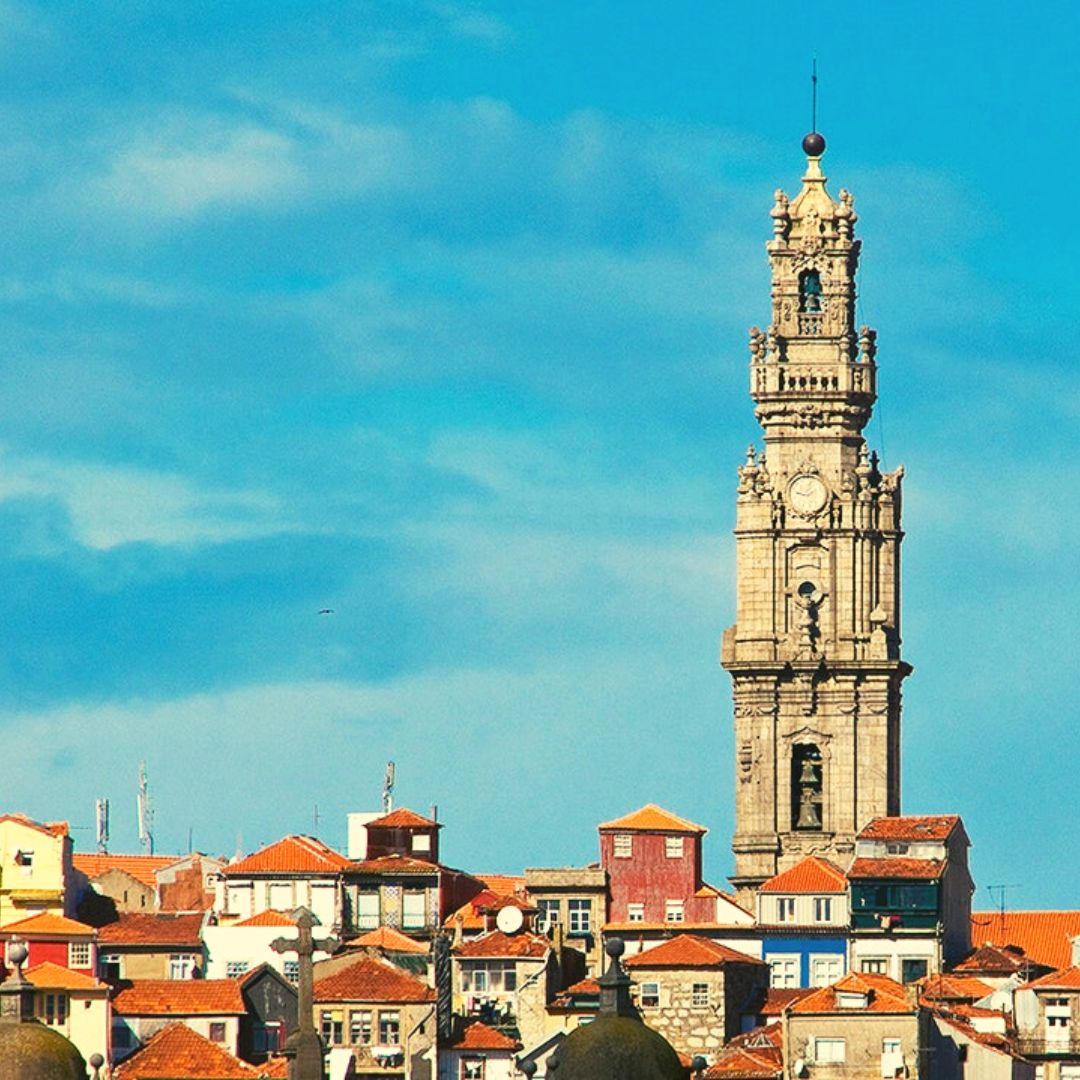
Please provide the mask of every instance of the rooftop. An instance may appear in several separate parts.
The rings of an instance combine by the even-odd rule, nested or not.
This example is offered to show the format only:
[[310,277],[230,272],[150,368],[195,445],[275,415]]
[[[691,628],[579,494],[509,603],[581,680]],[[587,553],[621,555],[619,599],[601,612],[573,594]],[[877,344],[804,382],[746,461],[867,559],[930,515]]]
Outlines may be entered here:
[[295,927],[297,923],[295,918],[288,914],[275,909],[267,909],[257,914],[232,924],[233,927]]
[[121,870],[148,887],[156,887],[156,871],[170,865],[176,861],[176,856],[130,855],[117,854],[73,853],[73,867],[91,880],[111,870]]
[[439,864],[399,854],[390,854],[352,864],[352,868],[361,873],[426,875],[437,874],[442,870]]
[[496,958],[505,957],[542,958],[548,955],[551,945],[546,937],[524,931],[511,935],[496,930],[482,936],[465,942],[454,950],[457,956],[464,958]]
[[878,858],[880,859],[860,858],[855,859],[848,871],[848,878],[852,880],[865,878],[872,879],[892,879],[935,880],[940,877],[947,864],[945,860],[915,859],[903,857]]
[[1028,988],[1063,989],[1075,989],[1080,988],[1080,966],[1070,966],[1051,972],[1024,985]]
[[522,1043],[479,1021],[475,1021],[467,1025],[462,1033],[450,1044],[453,1049],[459,1050],[508,1051],[513,1052],[522,1049]]
[[352,941],[352,945],[379,949],[392,952],[418,954],[426,954],[430,951],[428,946],[411,938],[392,927],[382,926],[362,935]]
[[88,925],[53,913],[40,913],[5,925],[0,928],[0,935],[16,934],[23,937],[66,937],[79,936],[92,937],[95,933],[95,929]]
[[600,824],[597,828],[601,831],[616,830],[673,833],[704,834],[708,829],[677,816],[655,804],[647,805],[623,817]]
[[117,920],[98,929],[98,945],[107,946],[125,945],[176,946],[195,949],[201,949],[201,930],[204,916],[202,912],[171,914],[123,913]]
[[971,919],[971,941],[974,946],[989,944],[999,947],[1010,945],[1017,946],[1030,961],[1055,969],[1063,969],[1072,963],[1071,938],[1080,935],[1080,911],[1010,911],[1006,912],[973,912]]
[[237,862],[228,865],[220,872],[227,877],[267,873],[318,874],[335,874],[351,868],[355,864],[314,837],[300,835],[290,835]]
[[107,990],[109,986],[93,977],[47,961],[26,969],[25,974],[28,981],[38,988],[48,989],[87,990]]
[[828,860],[817,856],[808,856],[789,869],[778,874],[761,885],[760,891],[768,893],[844,893],[847,889],[847,878],[841,869]]
[[750,964],[764,967],[763,961],[732,949],[710,939],[691,934],[682,933],[659,945],[625,959],[624,966],[629,969],[656,967],[715,967],[730,963]]
[[120,1015],[158,1016],[239,1015],[247,1012],[242,998],[239,981],[235,979],[196,979],[180,980],[154,979],[129,981],[120,984],[113,999],[113,1011]]
[[69,824],[65,822],[37,822],[24,814],[16,812],[0,814],[0,823],[8,821],[37,830],[42,833],[55,837],[65,837],[69,835]]
[[400,808],[380,817],[367,822],[367,828],[433,828],[442,829],[442,824],[424,817],[407,808]]
[[392,1002],[397,1003],[426,1002],[435,1001],[435,990],[419,979],[384,961],[371,956],[361,956],[353,963],[321,978],[316,964],[314,998],[315,1002]]
[[252,1080],[269,1073],[239,1060],[219,1045],[212,1042],[182,1023],[171,1023],[152,1036],[145,1045],[113,1070],[114,1080]]
[[[788,1015],[806,1014],[870,1012],[879,1013],[912,1013],[917,1011],[917,1006],[908,1001],[905,989],[902,985],[884,976],[865,973],[850,973],[830,986],[819,989],[792,1003],[786,1010]],[[867,1006],[859,1008],[846,1007],[839,1003],[838,994],[866,994]]]
[[924,841],[945,841],[962,821],[958,815],[924,815],[914,816],[882,817],[871,820],[858,835],[857,839],[868,839],[897,840],[913,842]]

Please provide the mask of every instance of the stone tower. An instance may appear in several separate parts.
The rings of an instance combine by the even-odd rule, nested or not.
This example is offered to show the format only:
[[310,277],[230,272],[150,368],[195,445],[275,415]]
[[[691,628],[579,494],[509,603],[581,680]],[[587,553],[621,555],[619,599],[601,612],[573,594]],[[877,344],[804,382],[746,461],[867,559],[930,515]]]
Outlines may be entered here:
[[873,816],[899,814],[901,682],[912,668],[900,659],[901,470],[883,474],[862,435],[876,398],[875,332],[867,327],[855,328],[855,279],[860,243],[852,237],[856,218],[851,194],[843,189],[836,203],[827,192],[820,164],[826,141],[815,132],[802,140],[808,163],[799,194],[792,200],[779,190],[771,213],[774,236],[767,244],[772,276],[772,316],[768,331],[750,331],[750,389],[766,446],[759,458],[752,446],[737,476],[737,622],[723,636],[722,663],[733,679],[736,763],[735,885],[742,895],[811,852],[848,865],[856,834]]

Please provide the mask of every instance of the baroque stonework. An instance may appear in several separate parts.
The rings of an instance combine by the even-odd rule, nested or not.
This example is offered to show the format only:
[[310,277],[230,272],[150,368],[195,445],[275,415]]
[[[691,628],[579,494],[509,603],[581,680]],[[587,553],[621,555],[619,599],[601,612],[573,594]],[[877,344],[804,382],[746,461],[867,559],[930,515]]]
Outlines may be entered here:
[[750,391],[764,436],[764,453],[752,447],[738,471],[736,538],[737,564],[737,623],[724,634],[721,660],[733,679],[736,761],[735,886],[744,894],[811,852],[848,865],[856,832],[873,816],[900,813],[900,687],[910,668],[900,657],[901,469],[884,473],[861,435],[876,401],[876,333],[868,327],[855,328],[855,277],[859,256],[853,195],[843,190],[837,203],[827,194],[819,156],[810,155],[800,193],[792,200],[778,190],[771,213],[774,236],[767,244],[772,276],[772,321],[766,330],[750,330]]

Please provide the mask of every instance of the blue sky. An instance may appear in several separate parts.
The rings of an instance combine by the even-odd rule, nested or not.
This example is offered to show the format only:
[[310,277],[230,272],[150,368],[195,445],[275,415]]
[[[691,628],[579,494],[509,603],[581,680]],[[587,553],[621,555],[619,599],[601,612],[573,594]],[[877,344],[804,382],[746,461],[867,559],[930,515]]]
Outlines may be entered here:
[[7,753],[5,806],[72,821],[78,846],[90,848],[94,797],[112,799],[114,849],[134,849],[136,767],[145,758],[156,803],[158,850],[248,848],[312,826],[340,845],[346,811],[376,806],[386,759],[398,762],[398,803],[441,810],[448,860],[481,871],[594,859],[597,822],[653,800],[708,826],[707,875],[720,884],[729,869],[733,773],[729,681],[717,664],[719,634],[733,618],[734,470],[757,431],[747,393],[746,327],[768,319],[767,213],[776,187],[798,188],[811,56],[817,55],[830,187],[855,191],[864,251],[859,318],[879,329],[882,398],[868,434],[889,467],[905,463],[905,654],[917,670],[906,686],[904,809],[962,812],[972,837],[980,907],[1006,882],[1012,906],[1066,906],[1080,901],[1071,794],[1079,744],[1076,657],[1080,300],[1071,241],[1080,112],[1073,55],[1080,19],[1073,4],[981,5],[978,15],[911,4],[741,5],[630,2],[86,3],[0,3],[0,347],[0,716]]

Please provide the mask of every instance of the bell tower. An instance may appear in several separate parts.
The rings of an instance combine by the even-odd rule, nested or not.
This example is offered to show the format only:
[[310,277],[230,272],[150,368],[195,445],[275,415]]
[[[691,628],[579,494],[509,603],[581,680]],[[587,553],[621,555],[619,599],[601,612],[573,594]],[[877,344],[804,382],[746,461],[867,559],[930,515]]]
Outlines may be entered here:
[[772,210],[773,238],[766,244],[771,268],[771,323],[766,331],[750,330],[750,388],[765,441],[760,457],[752,445],[738,475],[736,528],[737,578],[736,624],[724,633],[721,662],[733,679],[736,767],[735,885],[742,895],[810,853],[825,855],[846,868],[853,854],[855,833],[874,816],[899,814],[901,681],[912,670],[900,657],[901,469],[884,474],[862,435],[876,399],[876,334],[868,327],[855,328],[855,278],[860,249],[852,194],[843,189],[836,203],[827,192],[821,162],[826,140],[816,131],[802,140],[808,166],[795,199],[778,190]]

